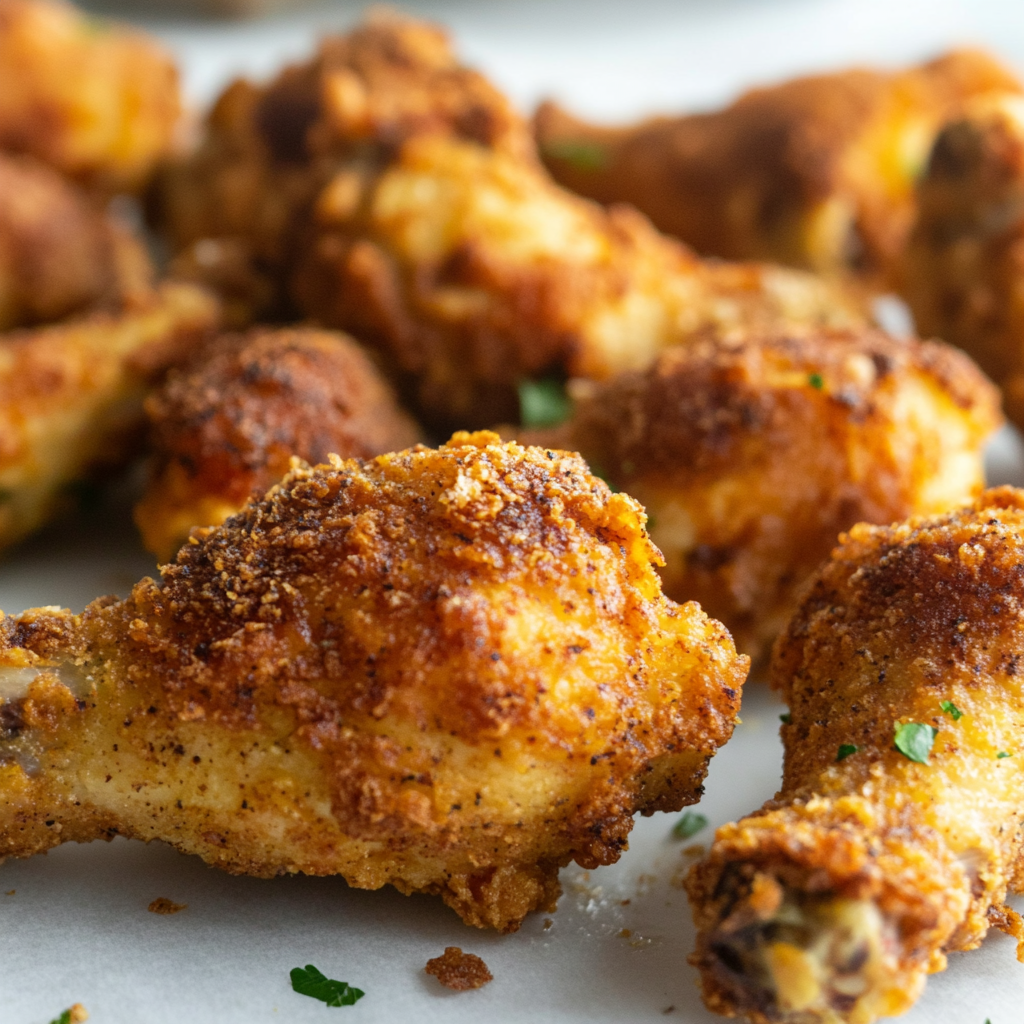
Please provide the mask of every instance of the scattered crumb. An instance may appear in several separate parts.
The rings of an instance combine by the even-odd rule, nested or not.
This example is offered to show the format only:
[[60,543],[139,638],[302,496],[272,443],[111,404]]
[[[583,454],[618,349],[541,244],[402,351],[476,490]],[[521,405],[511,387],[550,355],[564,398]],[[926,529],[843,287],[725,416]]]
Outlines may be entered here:
[[89,1019],[89,1014],[85,1008],[81,1003],[76,1003],[61,1014],[58,1020],[62,1021],[66,1021],[70,1024],[79,1024]]
[[706,851],[704,845],[698,843],[685,847],[682,851],[683,856],[693,858],[698,858],[703,857]]
[[478,988],[493,980],[493,976],[482,959],[475,955],[463,952],[459,947],[448,946],[442,956],[430,959],[425,966],[426,973],[434,975],[443,986],[456,991],[464,991]]
[[675,1012],[676,1007],[674,1005],[670,1005],[663,1010],[661,1014],[667,1015]]
[[627,906],[631,904],[631,899],[627,898],[620,901],[620,906]]
[[149,912],[161,915],[169,915],[177,913],[187,908],[187,904],[182,904],[176,903],[169,899],[164,897],[159,897],[151,902],[148,907]]
[[6,891],[5,895],[10,896],[11,896],[15,895],[16,891],[15,889],[10,889],[12,890]]
[[543,928],[545,931],[550,929],[553,924],[553,920],[549,918],[545,918],[543,924]]
[[623,928],[619,933],[619,937],[626,938],[632,937],[633,933],[631,929],[627,928]]

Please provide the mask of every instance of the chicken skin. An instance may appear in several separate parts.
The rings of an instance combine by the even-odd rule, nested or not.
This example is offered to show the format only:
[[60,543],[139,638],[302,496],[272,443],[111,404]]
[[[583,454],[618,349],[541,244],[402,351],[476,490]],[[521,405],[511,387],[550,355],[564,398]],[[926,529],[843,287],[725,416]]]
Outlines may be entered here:
[[667,562],[660,570],[666,594],[676,600],[694,600],[728,627],[740,650],[758,661],[790,617],[805,582],[829,554],[840,532],[861,521],[885,524],[911,515],[943,512],[978,495],[984,484],[983,446],[1000,422],[998,393],[968,358],[943,344],[896,340],[875,330],[750,338],[735,343],[705,342],[664,352],[648,371],[623,374],[605,383],[571,382],[575,414],[563,426],[521,436],[580,452],[608,481],[642,501],[650,516],[648,527]]
[[655,231],[635,210],[605,210],[556,186],[539,163],[527,125],[487,81],[458,64],[443,34],[429,26],[392,17],[372,20],[348,36],[326,39],[312,62],[288,69],[266,87],[236,83],[220,98],[208,121],[206,139],[195,155],[167,172],[158,194],[157,217],[178,253],[176,271],[219,288],[234,316],[302,313],[375,345],[425,419],[442,426],[497,422],[514,416],[519,379],[554,374],[600,377],[647,365],[661,349],[707,332],[729,333],[755,326],[863,323],[863,310],[848,294],[809,276],[772,267],[709,265]]
[[62,0],[0,0],[0,150],[31,155],[71,177],[107,192],[139,188],[172,147],[181,111],[177,72],[171,59],[158,45],[141,34],[87,17]]
[[941,123],[975,96],[1022,89],[1016,78],[984,52],[961,50],[898,73],[858,69],[794,80],[748,92],[724,110],[681,117],[662,117],[621,129],[598,128],[580,121],[549,103],[539,109],[534,123],[541,151],[555,179],[580,194],[605,202],[630,202],[661,228],[703,253],[733,259],[772,260],[829,274],[851,274],[886,287],[891,266],[900,254],[913,218],[913,188]]
[[790,701],[790,720],[781,728],[786,751],[782,790],[762,810],[720,829],[706,858],[693,869],[687,883],[699,931],[694,963],[702,970],[704,998],[711,1010],[763,1024],[864,1024],[906,1011],[921,993],[927,974],[945,969],[947,953],[978,947],[991,925],[1015,935],[1024,959],[1024,921],[1003,903],[1008,891],[1024,888],[1024,749],[1024,703],[1020,667],[1024,628],[1024,492],[1005,487],[984,493],[974,505],[936,518],[919,518],[889,527],[856,526],[819,573],[773,653],[772,681]]
[[495,434],[458,434],[445,446],[296,470],[221,526],[196,531],[158,580],[143,580],[126,600],[100,599],[79,616],[46,607],[2,620],[3,738],[0,748],[0,855],[27,856],[63,842],[120,836],[163,840],[226,870],[266,877],[292,872],[343,875],[353,886],[439,894],[469,924],[514,931],[530,910],[555,906],[559,866],[610,864],[625,848],[634,813],[676,809],[699,798],[708,760],[731,733],[747,668],[726,631],[693,604],[677,605],[662,595],[641,506],[592,477],[579,456],[501,443]]
[[51,323],[88,309],[117,307],[150,286],[151,267],[140,245],[120,226],[92,204],[80,190],[47,167],[27,158],[10,157],[0,153],[0,331],[42,323]]
[[262,329],[227,337],[204,349],[190,367],[172,373],[166,384],[146,400],[154,467],[149,486],[135,513],[145,544],[162,562],[171,559],[194,526],[218,525],[241,508],[254,492],[264,493],[285,474],[294,455],[311,464],[326,462],[331,452],[345,458],[363,458],[403,449],[419,441],[419,429],[397,405],[394,395],[364,352],[345,335],[309,329]]
[[939,135],[918,192],[919,217],[905,255],[901,289],[921,330],[935,333],[967,350],[1002,388],[1007,415],[1019,426],[1024,427],[1024,100],[1014,94],[977,103],[964,117],[950,122]]

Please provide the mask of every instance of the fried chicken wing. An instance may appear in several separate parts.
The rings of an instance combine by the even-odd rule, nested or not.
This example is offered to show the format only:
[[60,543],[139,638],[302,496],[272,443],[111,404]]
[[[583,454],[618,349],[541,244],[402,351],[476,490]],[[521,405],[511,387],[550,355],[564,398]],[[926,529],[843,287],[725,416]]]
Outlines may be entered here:
[[1024,634],[1024,492],[1004,488],[984,493],[973,506],[931,519],[922,518],[887,527],[857,526],[844,538],[816,579],[774,651],[772,680],[790,701],[790,720],[782,728],[786,754],[782,790],[762,810],[719,830],[709,854],[693,870],[687,883],[699,931],[695,962],[702,972],[705,1003],[713,1010],[763,1024],[863,1024],[905,1011],[921,993],[927,974],[945,969],[947,952],[977,948],[992,924],[1016,936],[1024,960],[1024,921],[1003,903],[1008,891],[1024,887],[1024,749],[1024,701],[1019,664]]
[[32,155],[72,177],[107,191],[136,188],[143,184],[157,162],[170,151],[181,110],[177,73],[170,56],[145,35],[88,18],[60,0],[0,0],[0,149]]
[[346,37],[326,40],[316,58],[261,88],[238,82],[224,94],[211,115],[205,142],[196,156],[168,172],[160,197],[161,219],[180,253],[177,270],[222,287],[235,307],[277,310],[291,306],[380,348],[425,417],[439,424],[492,423],[515,414],[518,379],[556,373],[599,377],[648,364],[659,350],[709,331],[724,333],[753,326],[864,322],[864,313],[850,295],[811,277],[771,267],[710,265],[656,232],[644,218],[626,209],[606,211],[555,186],[537,159],[527,126],[488,82],[458,65],[442,34],[427,26],[394,18],[370,23]]
[[932,332],[966,349],[1002,388],[1008,416],[1024,428],[1024,100],[1014,94],[977,103],[964,117],[951,121],[939,135],[918,192],[919,216],[902,265],[901,289],[921,330]]
[[548,102],[536,114],[535,127],[541,151],[554,178],[575,191],[603,202],[630,202],[649,216],[658,228],[682,239],[702,253],[734,259],[770,260],[829,273],[852,273],[886,281],[890,268],[901,252],[913,217],[913,188],[941,122],[976,95],[1022,88],[1015,77],[984,52],[961,50],[898,73],[859,69],[798,79],[748,92],[722,111],[678,117],[661,117],[619,130],[590,126]]
[[507,443],[483,433],[457,435],[445,446],[297,470],[220,527],[197,531],[157,581],[143,580],[126,600],[101,599],[80,615],[43,608],[2,620],[3,736],[0,761],[0,855],[26,856],[58,844],[120,835],[165,841],[226,870],[264,876],[293,872],[342,875],[354,886],[437,893],[470,924],[514,930],[531,909],[554,907],[558,868],[573,859],[587,867],[612,862],[622,853],[635,811],[671,810],[698,799],[708,759],[731,734],[747,664],[725,631],[694,604],[677,605],[662,595],[640,505],[591,476],[580,457]]
[[181,361],[210,334],[216,323],[217,307],[212,297],[191,285],[167,284],[116,311],[98,311],[54,325],[0,333],[0,547],[7,547],[47,521],[68,500],[68,489],[100,471],[118,468],[139,447],[143,400],[171,365]]
[[646,371],[623,374],[605,383],[573,382],[574,416],[563,427],[523,437],[578,451],[612,483],[640,500],[651,516],[648,526],[667,563],[660,570],[666,593],[676,600],[695,600],[730,629],[739,649],[758,660],[791,615],[804,584],[832,549],[840,532],[860,521],[884,524],[911,515],[941,513],[979,494],[984,484],[983,445],[1000,422],[998,393],[967,357],[942,344],[895,340],[875,330],[748,338],[734,343],[705,342],[667,351]]
[[87,199],[85,195],[51,169],[30,159],[0,155],[0,332],[21,326],[58,321],[72,314],[100,307],[117,308],[128,298],[149,288],[152,269],[139,243]]
[[365,458],[406,448],[420,439],[419,429],[399,407],[392,392],[364,352],[348,336],[309,329],[262,329],[227,337],[204,349],[192,366],[175,373],[145,402],[155,463],[148,488],[135,513],[146,546],[162,561],[170,560],[194,526],[218,525],[240,509],[255,490],[262,494],[285,475],[293,455],[311,464],[324,463],[331,452],[344,458]]

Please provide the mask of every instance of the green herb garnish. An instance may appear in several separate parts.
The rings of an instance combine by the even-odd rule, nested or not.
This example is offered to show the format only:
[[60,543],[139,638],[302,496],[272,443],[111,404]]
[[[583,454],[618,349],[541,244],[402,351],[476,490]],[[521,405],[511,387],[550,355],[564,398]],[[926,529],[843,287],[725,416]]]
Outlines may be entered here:
[[837,762],[841,761],[850,756],[858,752],[859,749],[856,745],[844,743],[839,746],[836,758]]
[[938,730],[932,726],[914,722],[896,724],[894,741],[896,749],[909,759],[925,765],[929,764],[929,755],[932,749]]
[[538,381],[521,380],[518,387],[521,423],[527,427],[542,427],[558,425],[568,419],[572,410],[571,402],[562,383],[551,378]]
[[779,715],[779,719],[782,723],[787,724],[791,724],[791,714],[787,712]]
[[56,1018],[49,1023],[51,1024],[71,1024],[71,1011],[70,1008],[64,1011]]
[[818,373],[811,373],[808,377],[808,382],[810,386],[818,390],[822,390],[824,387],[824,380],[822,375]]
[[292,988],[296,992],[324,1002],[328,1006],[342,1007],[354,1004],[366,994],[362,990],[352,987],[348,983],[327,978],[314,965],[306,965],[306,968],[293,968],[290,973]]
[[686,811],[672,828],[672,835],[676,838],[687,839],[695,835],[708,825],[708,818],[699,812]]
[[1013,755],[1009,752],[1001,751],[996,754],[997,759],[1001,759],[1009,757]]
[[940,702],[940,707],[942,711],[950,716],[954,721],[958,721],[963,715],[963,713],[955,704],[948,700],[944,700]]
[[577,169],[584,171],[595,171],[603,169],[607,163],[607,153],[604,147],[597,143],[585,140],[565,139],[546,143],[543,149],[544,155],[568,163]]

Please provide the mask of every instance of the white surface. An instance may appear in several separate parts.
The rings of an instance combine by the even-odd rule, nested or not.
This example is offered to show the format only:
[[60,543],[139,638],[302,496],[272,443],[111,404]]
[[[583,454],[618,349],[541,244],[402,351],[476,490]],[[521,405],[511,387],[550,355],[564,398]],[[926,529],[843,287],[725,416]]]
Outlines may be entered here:
[[[537,914],[515,935],[503,937],[466,928],[437,899],[350,890],[338,879],[253,880],[224,875],[162,847],[123,842],[63,847],[46,856],[0,867],[0,1024],[45,1024],[74,1001],[84,1002],[96,1024],[247,1024],[251,1022],[580,1022],[669,1021],[704,1024],[717,1020],[701,1008],[686,957],[694,938],[684,895],[673,883],[684,861],[680,849],[710,836],[710,831],[681,844],[668,838],[673,818],[662,815],[640,821],[620,864],[590,873],[563,871],[565,893],[549,930]],[[854,60],[901,62],[965,40],[988,43],[1024,69],[1024,21],[1020,1],[746,0],[595,2],[422,0],[405,8],[445,20],[458,34],[462,51],[526,106],[549,93],[594,116],[627,117],[646,110],[713,104],[750,82]],[[139,548],[125,508],[104,509],[77,530],[57,527],[0,563],[0,607],[11,610],[50,602],[80,608],[96,594],[125,591],[153,565]],[[165,22],[157,28],[184,60],[190,95],[205,98],[235,72],[269,73],[281,59],[302,57],[321,24],[345,25],[356,15],[354,5],[337,5],[329,11],[247,25],[186,27]],[[1022,1024],[1024,968],[1014,961],[1012,942],[996,934],[979,951],[955,956],[905,1021],[914,1024]],[[714,826],[751,810],[772,794],[779,778],[778,705],[755,684],[745,697],[744,724],[713,764],[702,809]],[[495,974],[495,982],[478,992],[447,994],[421,968],[448,943],[481,954]],[[354,1008],[332,1009],[290,992],[288,970],[308,962],[367,991]],[[1024,483],[1024,456],[1018,436],[1006,431],[992,451],[992,480]],[[172,918],[148,914],[145,907],[158,895],[189,904]]]

